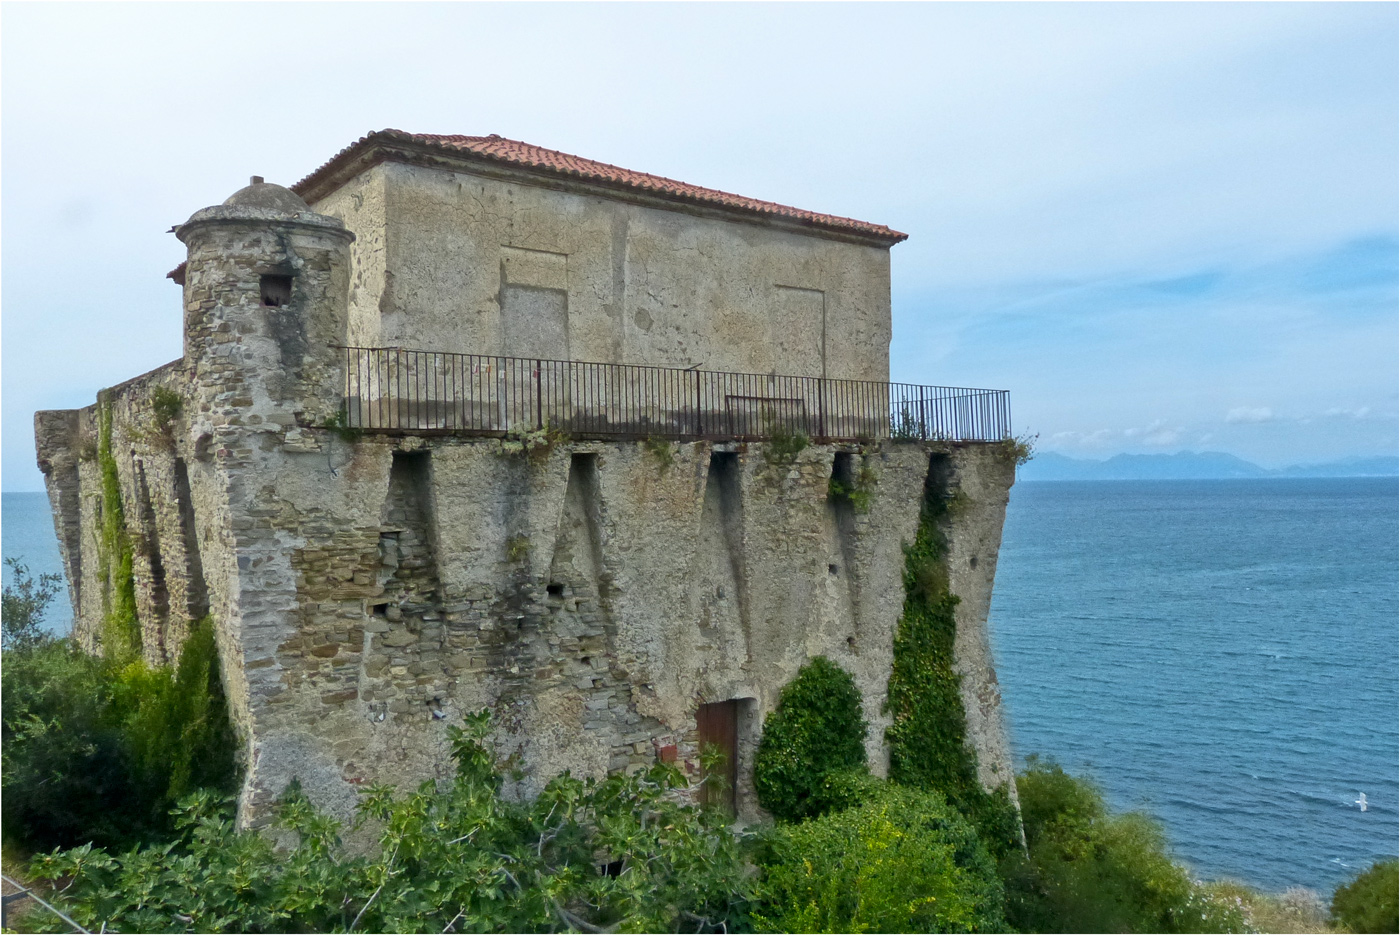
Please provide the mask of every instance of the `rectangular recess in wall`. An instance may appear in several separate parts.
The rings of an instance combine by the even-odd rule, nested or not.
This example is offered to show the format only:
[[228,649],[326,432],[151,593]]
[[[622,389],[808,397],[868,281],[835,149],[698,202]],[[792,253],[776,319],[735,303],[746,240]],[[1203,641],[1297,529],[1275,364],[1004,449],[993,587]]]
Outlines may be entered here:
[[568,255],[564,253],[503,245],[501,249],[502,281],[507,284],[558,290],[568,292]]
[[501,250],[501,272],[500,297],[502,353],[508,356],[564,360],[569,359],[568,279],[566,254],[504,246]]
[[824,290],[778,284],[775,288],[775,298],[771,319],[771,337],[773,352],[773,365],[776,372],[801,376],[826,376],[826,300]]

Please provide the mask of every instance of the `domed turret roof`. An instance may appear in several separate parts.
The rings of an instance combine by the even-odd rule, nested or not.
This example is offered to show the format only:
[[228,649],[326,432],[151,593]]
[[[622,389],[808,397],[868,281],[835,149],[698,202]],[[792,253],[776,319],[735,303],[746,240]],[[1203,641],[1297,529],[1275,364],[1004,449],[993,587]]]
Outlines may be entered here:
[[315,213],[301,197],[286,187],[265,182],[262,177],[253,176],[250,184],[236,192],[219,205],[204,208],[194,213],[184,225],[177,226],[174,231],[179,239],[185,241],[186,234],[192,227],[208,223],[267,223],[279,225],[290,224],[336,230],[353,239],[352,235],[340,219]]
[[302,198],[286,187],[266,182],[259,176],[253,176],[249,185],[237,191],[222,203],[227,207],[240,206],[282,212],[293,215],[310,211],[310,208]]

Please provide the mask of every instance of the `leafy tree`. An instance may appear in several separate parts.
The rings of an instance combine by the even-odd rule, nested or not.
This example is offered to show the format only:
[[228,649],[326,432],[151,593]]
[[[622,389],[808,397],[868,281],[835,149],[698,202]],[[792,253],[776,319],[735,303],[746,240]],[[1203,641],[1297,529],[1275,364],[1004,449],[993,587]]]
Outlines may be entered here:
[[84,653],[67,639],[53,639],[6,651],[0,677],[3,725],[0,729],[0,802],[6,839],[33,848],[69,847],[87,842],[120,846],[167,836],[172,830],[169,810],[179,798],[200,787],[228,793],[235,783],[234,740],[221,687],[212,624],[206,619],[192,627],[176,666],[149,667],[139,659],[123,664]]
[[52,635],[42,628],[41,624],[49,605],[58,593],[62,582],[62,575],[41,572],[37,580],[30,575],[28,567],[16,558],[7,558],[4,563],[9,566],[13,575],[13,585],[4,587],[0,603],[0,644],[6,650],[31,650],[53,639]]
[[1001,871],[1007,887],[1007,921],[1018,930],[1041,932],[1236,932],[1246,930],[1243,912],[1235,902],[1213,896],[1169,856],[1161,826],[1143,813],[1110,814],[1098,789],[1086,780],[1068,775],[1058,765],[1033,759],[1017,781],[1028,851],[1012,851],[1001,859]]
[[869,799],[862,804],[793,825],[780,824],[771,831],[759,855],[763,873],[753,916],[761,932],[948,932],[1003,931],[1002,890],[994,862],[972,828],[940,795],[880,782]]
[[825,657],[817,657],[801,668],[792,681],[782,690],[777,708],[766,717],[754,764],[754,783],[760,804],[780,820],[798,820],[821,813],[836,803],[824,794],[827,776],[845,772],[864,773],[868,765],[864,743],[868,728],[861,712],[861,696],[852,676]]
[[1400,932],[1400,862],[1390,860],[1376,863],[1349,882],[1338,887],[1334,893],[1331,908],[1334,918],[1351,931],[1361,933]]
[[[566,773],[554,779],[532,803],[505,800],[486,741],[492,727],[484,711],[453,735],[458,775],[441,789],[430,781],[404,797],[384,785],[364,790],[357,825],[379,828],[378,846],[368,853],[343,847],[338,823],[319,813],[294,785],[283,798],[276,824],[295,840],[287,850],[276,853],[269,836],[236,830],[217,796],[203,791],[185,799],[177,810],[178,840],[115,855],[89,846],[35,858],[33,870],[41,880],[69,880],[59,907],[91,930],[246,932],[370,931],[709,931],[742,929],[752,883],[737,838],[720,812],[689,805],[680,794],[686,783],[680,771],[662,763],[643,773],[582,782]],[[62,931],[59,919],[44,922]]]
[[56,640],[25,651],[7,650],[0,673],[3,719],[0,746],[0,804],[5,839],[29,847],[70,846],[94,840],[106,843],[125,842],[133,831],[145,832],[145,819],[137,820],[129,807],[135,798],[129,778],[132,767],[117,726],[104,715],[111,703],[102,660],[83,653],[66,640]]

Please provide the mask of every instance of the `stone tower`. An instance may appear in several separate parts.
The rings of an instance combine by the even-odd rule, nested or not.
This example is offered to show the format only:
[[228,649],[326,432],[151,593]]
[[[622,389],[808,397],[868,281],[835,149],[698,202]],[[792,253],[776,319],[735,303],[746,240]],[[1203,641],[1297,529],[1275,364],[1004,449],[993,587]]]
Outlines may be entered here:
[[289,189],[256,178],[221,204],[197,211],[175,232],[188,249],[183,278],[184,317],[185,441],[194,458],[187,470],[195,514],[201,516],[203,570],[219,638],[225,685],[240,736],[251,742],[245,756],[247,788],[257,788],[269,672],[257,667],[287,610],[287,592],[294,579],[284,541],[268,529],[266,491],[286,484],[289,465],[273,453],[296,448],[306,426],[322,424],[340,409],[341,380],[336,345],[344,344],[350,245],[354,237],[339,219],[317,214]]
[[250,185],[233,194],[223,204],[199,210],[175,232],[189,250],[184,270],[184,356],[209,413],[209,421],[200,427],[215,434],[228,425],[256,426],[260,421],[229,421],[240,416],[269,418],[278,424],[295,425],[294,411],[318,421],[339,410],[341,393],[336,346],[345,344],[350,245],[354,237],[339,219],[314,213],[296,193],[255,176]]
[[564,769],[588,778],[669,761],[698,776],[702,744],[731,752],[733,804],[742,818],[759,816],[750,769],[764,719],[801,666],[822,655],[850,672],[863,695],[872,770],[887,770],[885,700],[903,599],[904,543],[914,540],[926,496],[946,498],[947,585],[957,597],[955,654],[970,747],[985,787],[1009,785],[1012,773],[985,625],[1013,462],[1005,392],[888,384],[889,250],[905,236],[886,227],[759,202],[493,137],[428,137],[387,131],[364,138],[290,190],[258,180],[176,228],[188,259],[172,276],[183,287],[184,356],[103,392],[94,407],[36,414],[36,438],[68,575],[79,641],[96,650],[112,584],[101,519],[120,509],[133,550],[130,576],[146,659],[171,661],[194,619],[213,617],[228,704],[242,745],[241,821],[258,826],[293,778],[320,807],[348,818],[364,783],[412,784],[453,774],[448,729],[466,713],[491,708],[498,756],[514,765],[513,790],[528,795]]

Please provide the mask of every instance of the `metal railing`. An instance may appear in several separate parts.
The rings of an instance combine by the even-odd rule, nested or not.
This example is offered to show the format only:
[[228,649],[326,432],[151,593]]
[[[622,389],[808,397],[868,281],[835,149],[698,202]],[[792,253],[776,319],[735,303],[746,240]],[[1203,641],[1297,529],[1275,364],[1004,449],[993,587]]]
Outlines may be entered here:
[[1008,391],[699,370],[352,346],[343,348],[346,367],[345,410],[348,427],[371,432],[501,435],[549,427],[577,437],[754,440],[801,433],[816,441],[917,440],[998,441],[1010,436]]

